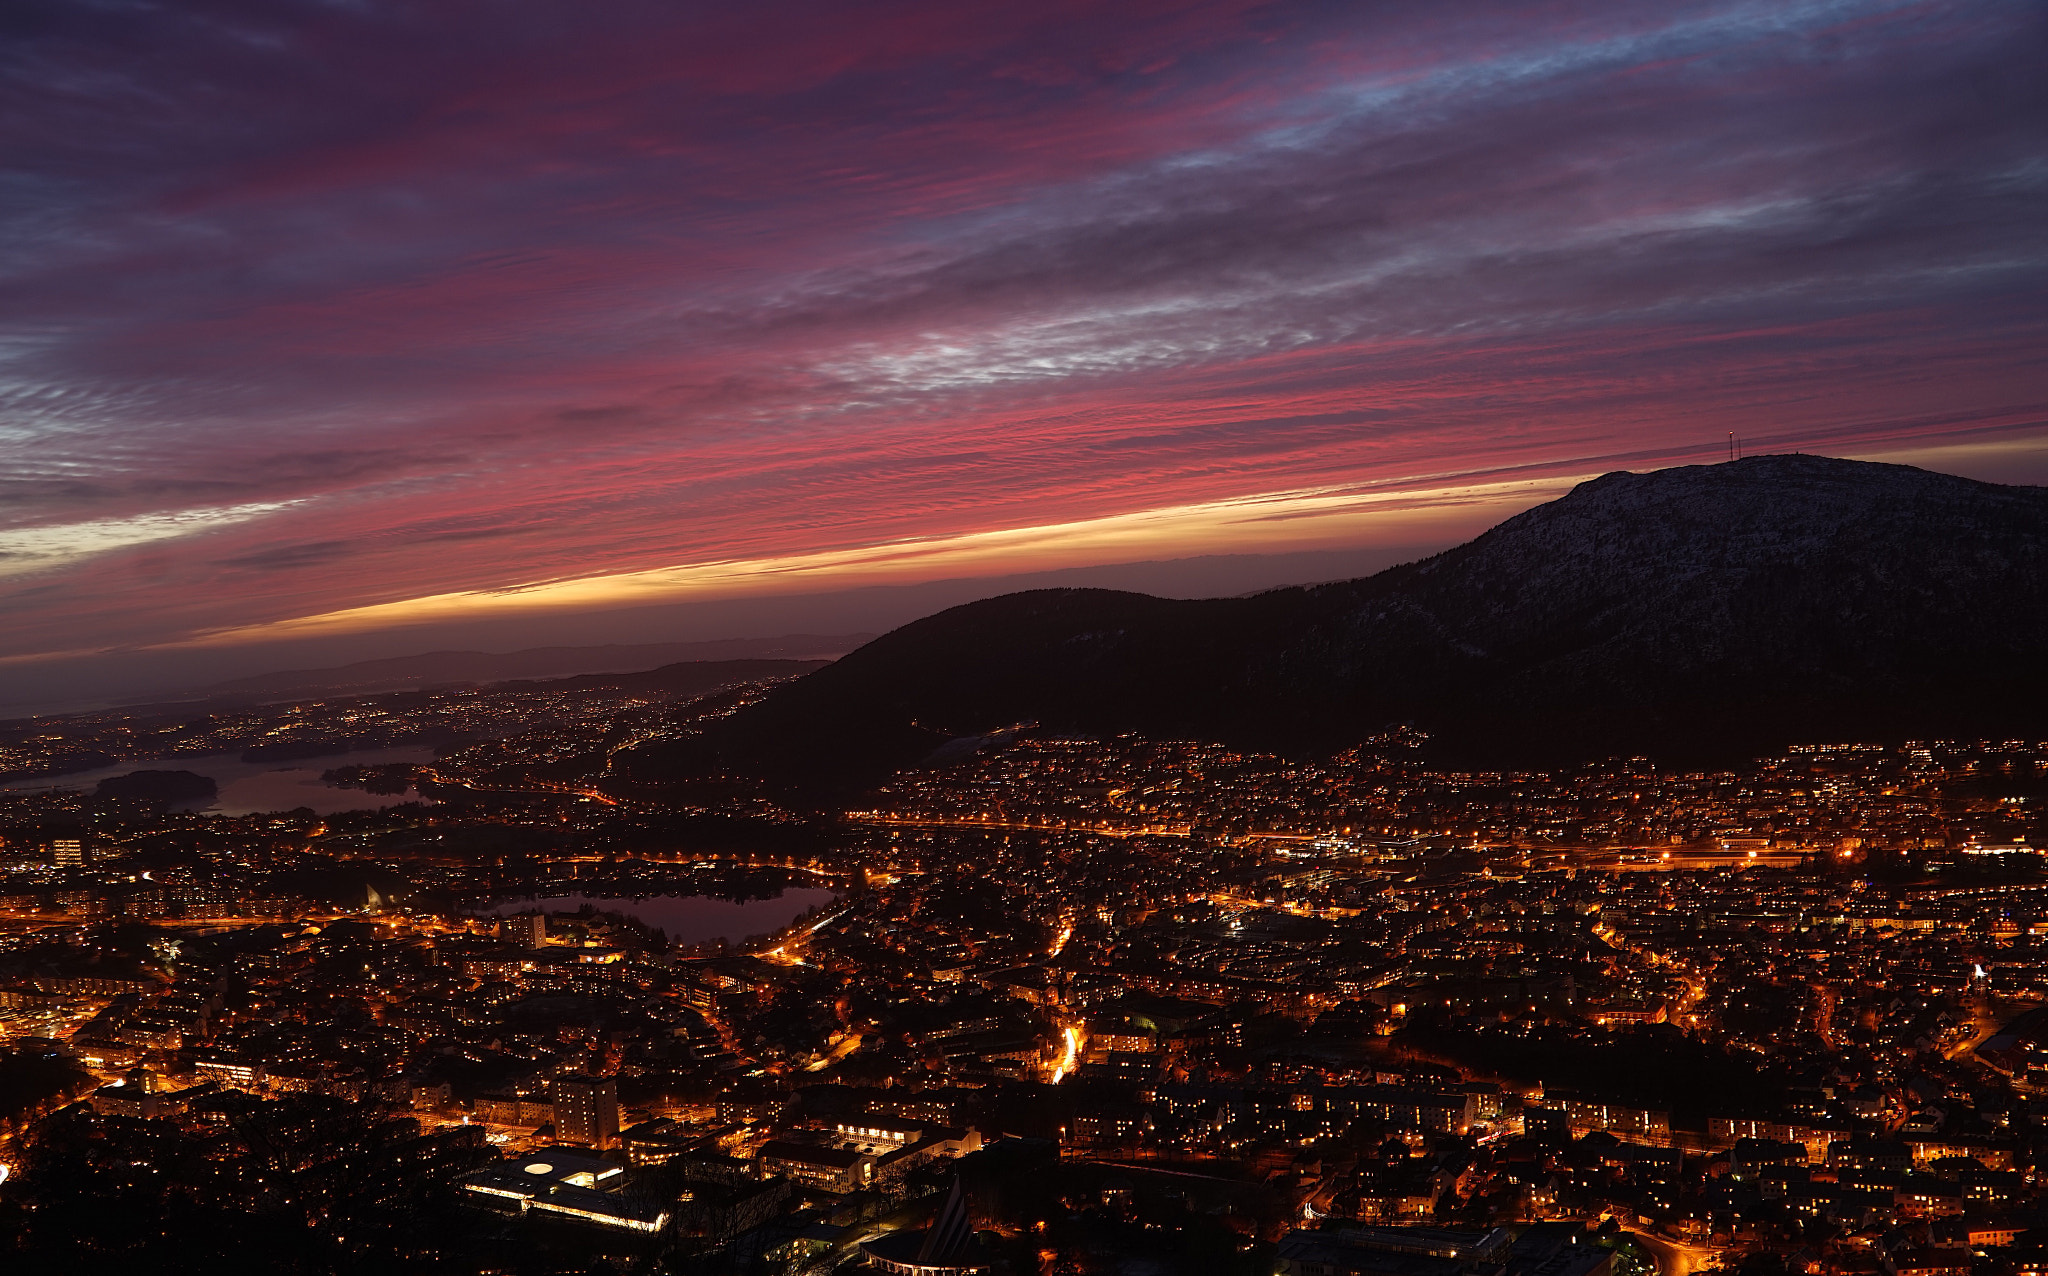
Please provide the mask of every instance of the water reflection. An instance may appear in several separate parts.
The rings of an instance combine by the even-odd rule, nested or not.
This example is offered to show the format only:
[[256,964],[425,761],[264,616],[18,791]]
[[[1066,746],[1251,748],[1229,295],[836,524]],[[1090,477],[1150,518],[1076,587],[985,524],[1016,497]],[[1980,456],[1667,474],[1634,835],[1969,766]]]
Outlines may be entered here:
[[330,754],[282,763],[275,761],[243,762],[237,752],[119,763],[113,766],[63,776],[13,781],[0,787],[6,791],[80,790],[89,793],[101,780],[143,770],[184,770],[214,779],[218,791],[213,799],[180,804],[170,809],[234,816],[308,808],[321,815],[347,811],[380,809],[423,800],[414,789],[397,794],[379,794],[327,784],[320,778],[323,772],[345,765],[373,766],[388,763],[428,763],[435,758],[430,747],[407,747]]

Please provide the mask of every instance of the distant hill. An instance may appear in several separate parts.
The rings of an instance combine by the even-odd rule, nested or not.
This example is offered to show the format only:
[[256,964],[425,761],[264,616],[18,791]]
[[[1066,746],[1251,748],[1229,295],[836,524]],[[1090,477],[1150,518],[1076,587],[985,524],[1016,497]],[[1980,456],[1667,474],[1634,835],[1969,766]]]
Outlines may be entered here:
[[[513,681],[488,685],[489,690],[555,693],[592,689],[615,689],[638,694],[696,697],[750,683],[797,677],[824,667],[829,661],[768,660],[682,662],[647,671],[581,675],[562,679]],[[270,762],[296,760],[402,743],[443,748],[471,738],[446,725],[430,727],[397,740],[387,734],[309,736],[280,743],[255,745],[241,750],[240,759],[246,762]]]
[[350,695],[651,669],[655,666],[716,661],[776,659],[812,660],[835,657],[872,639],[873,634],[819,635],[797,634],[778,638],[577,647],[541,647],[505,653],[473,651],[436,651],[413,656],[362,661],[333,668],[282,671],[226,681],[198,689],[192,694],[202,697],[289,699],[330,695]]
[[567,678],[536,680],[516,680],[490,684],[490,689],[498,691],[534,690],[559,691],[590,689],[615,689],[632,693],[696,696],[731,686],[804,675],[828,666],[829,660],[754,660],[696,661],[678,662],[650,670],[586,674]]
[[1528,767],[1639,753],[1673,764],[1732,760],[1806,739],[2048,734],[2048,488],[1997,486],[1906,467],[1793,455],[1596,478],[1445,553],[1353,581],[1226,599],[1179,601],[1105,590],[1035,590],[956,607],[894,631],[768,697],[700,739],[646,750],[629,764],[645,779],[730,769],[812,786],[860,787],[927,756],[947,740],[1030,720],[1054,730],[1195,738],[1294,753],[1333,751],[1401,722],[1430,731],[1439,761]]

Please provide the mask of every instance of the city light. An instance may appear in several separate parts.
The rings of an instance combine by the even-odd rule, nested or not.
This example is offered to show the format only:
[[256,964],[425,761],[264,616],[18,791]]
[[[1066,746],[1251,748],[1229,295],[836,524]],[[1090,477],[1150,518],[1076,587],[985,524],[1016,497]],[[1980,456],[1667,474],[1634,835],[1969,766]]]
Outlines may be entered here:
[[1064,1047],[1062,1055],[1052,1071],[1051,1080],[1053,1084],[1058,1084],[1073,1071],[1077,1063],[1083,1040],[1081,1028],[1077,1025],[1066,1025],[1063,1030]]
[[[666,1228],[641,1172],[711,1156],[691,1172],[899,1193],[931,1161],[969,1154],[988,1125],[1031,1110],[1030,1081],[1062,1086],[1061,1158],[1131,1164],[1270,1161],[1298,1226],[1402,1225],[1405,1196],[1376,1197],[1390,1138],[1417,1161],[1455,1154],[1459,1173],[1429,1189],[1432,1210],[1511,1199],[1514,1222],[1572,1218],[1573,1192],[1522,1191],[1510,1148],[1532,1139],[1560,1158],[1596,1132],[1637,1148],[1593,1199],[1642,1245],[1682,1260],[1745,1252],[1684,1229],[1704,1204],[1682,1181],[1644,1180],[1628,1212],[1611,1209],[1655,1151],[1694,1168],[1757,1137],[1814,1149],[1940,1121],[1895,1070],[1926,1043],[1979,1086],[2026,1078],[2032,1027],[1987,1008],[2048,993],[2033,947],[2048,931],[2048,898],[2015,804],[1955,801],[1990,756],[2015,769],[2048,749],[1954,743],[1830,755],[1824,789],[1795,752],[1728,773],[1463,774],[1357,759],[1292,760],[1194,743],[1023,737],[946,768],[903,773],[866,798],[866,817],[833,826],[831,849],[790,853],[674,847],[647,833],[678,818],[661,796],[579,806],[560,780],[521,787],[519,768],[593,752],[582,741],[646,702],[568,701],[538,717],[530,696],[460,691],[422,698],[408,721],[517,726],[437,758],[432,782],[470,786],[474,804],[238,818],[132,811],[56,859],[29,845],[0,883],[0,943],[34,942],[98,958],[0,980],[0,1034],[73,1058],[85,1074],[41,1109],[151,1118],[186,1138],[223,1138],[210,1104],[329,1102],[439,1140],[465,1199],[638,1237]],[[1628,1094],[1516,1075],[1517,1050],[1627,1049],[1654,1029],[1746,1076],[1801,1060],[1835,1081],[1767,1117],[1708,1109],[1679,1148],[1671,1113]],[[692,900],[763,910],[757,929],[711,938],[663,928],[664,908]],[[558,1106],[557,1083],[586,1075],[659,1098],[613,1119]],[[510,1070],[502,1092],[461,1095],[434,1079],[450,1056]],[[142,868],[129,846],[206,831],[205,852],[176,871]],[[318,717],[252,711],[239,729],[270,740]],[[511,1181],[474,1168],[468,1147],[549,1169]],[[369,873],[360,897],[306,898],[302,882]],[[451,839],[489,847],[540,830],[533,855],[448,854]],[[865,1095],[859,1120],[810,1112],[813,1094]],[[618,1173],[556,1169],[610,1140]],[[89,799],[60,792],[34,801],[82,813]],[[1865,855],[1916,871],[1865,876]],[[2002,1147],[1955,1143],[2002,1165]]]

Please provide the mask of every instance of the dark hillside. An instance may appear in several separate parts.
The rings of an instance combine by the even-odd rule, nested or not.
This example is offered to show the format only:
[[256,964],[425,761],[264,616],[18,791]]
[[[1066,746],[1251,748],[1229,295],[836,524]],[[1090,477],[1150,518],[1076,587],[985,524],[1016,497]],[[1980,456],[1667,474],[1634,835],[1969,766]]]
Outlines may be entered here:
[[1721,465],[1599,477],[1448,552],[1357,581],[1229,599],[1185,601],[1098,590],[1033,591],[964,605],[908,625],[781,689],[699,741],[642,754],[633,765],[644,776],[738,770],[810,786],[861,786],[924,757],[946,740],[1029,720],[1062,731],[1201,738],[1290,753],[1335,750],[1401,721],[1429,730],[1440,762],[1531,767],[1634,752],[1681,764],[1733,759],[1804,738],[2044,734],[2048,719],[2048,489],[2004,487],[1902,467],[1804,456],[1767,456]]

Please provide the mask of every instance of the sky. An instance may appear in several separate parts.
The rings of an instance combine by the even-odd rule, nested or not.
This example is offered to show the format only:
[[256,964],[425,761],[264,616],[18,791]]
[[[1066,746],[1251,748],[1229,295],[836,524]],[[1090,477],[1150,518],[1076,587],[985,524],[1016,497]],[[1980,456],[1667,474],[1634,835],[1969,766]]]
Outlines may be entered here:
[[12,0],[0,22],[0,702],[469,644],[486,648],[876,629],[1018,584],[1087,583],[1201,595],[1359,573],[1444,547],[1599,472],[1718,461],[1728,446],[1900,460],[1999,482],[2048,483],[2048,12],[2034,0],[1303,3],[850,3]]

